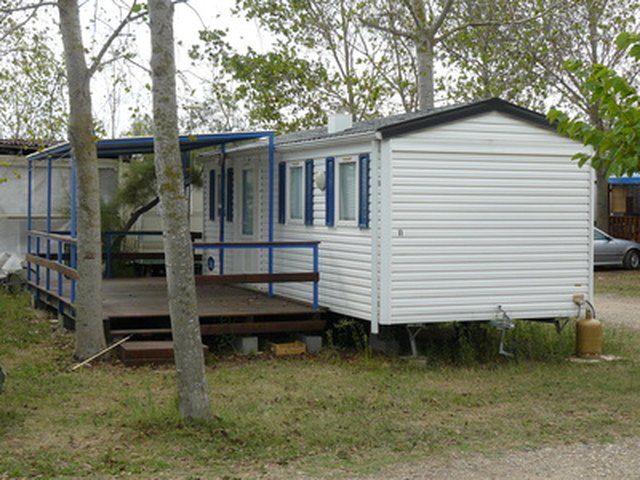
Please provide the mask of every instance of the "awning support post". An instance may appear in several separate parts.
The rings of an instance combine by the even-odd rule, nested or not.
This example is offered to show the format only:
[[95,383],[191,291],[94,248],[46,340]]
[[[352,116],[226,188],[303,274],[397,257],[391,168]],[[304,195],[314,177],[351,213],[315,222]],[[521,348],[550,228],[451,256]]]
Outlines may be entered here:
[[[226,189],[225,179],[226,169],[226,144],[222,143],[220,148],[221,154],[221,167],[219,176],[220,180],[219,223],[219,240],[222,244],[225,239],[225,218],[226,214],[225,207]],[[219,249],[219,271],[222,276],[224,273],[224,249]]]
[[[270,133],[268,137],[268,218],[268,242],[274,242],[274,179],[275,157],[275,138],[273,133]],[[268,249],[268,273],[273,273],[273,250],[270,246]],[[274,293],[273,288],[273,283],[268,283],[268,296],[272,297]]]

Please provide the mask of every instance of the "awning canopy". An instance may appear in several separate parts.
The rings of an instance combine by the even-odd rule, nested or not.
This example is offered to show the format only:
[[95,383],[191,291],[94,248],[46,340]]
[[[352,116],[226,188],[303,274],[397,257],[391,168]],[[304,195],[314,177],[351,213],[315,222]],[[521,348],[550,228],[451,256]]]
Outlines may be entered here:
[[[179,137],[180,151],[184,152],[232,142],[247,140],[254,140],[273,136],[273,132],[265,131],[250,132],[224,133],[193,135],[184,135]],[[153,153],[154,137],[124,137],[122,138],[98,140],[96,144],[99,158],[116,158],[127,155]],[[26,158],[37,161],[51,159],[71,158],[71,147],[68,142],[50,147],[39,152],[31,154]]]
[[609,185],[640,185],[640,174],[634,174],[633,176],[617,177],[609,177]]

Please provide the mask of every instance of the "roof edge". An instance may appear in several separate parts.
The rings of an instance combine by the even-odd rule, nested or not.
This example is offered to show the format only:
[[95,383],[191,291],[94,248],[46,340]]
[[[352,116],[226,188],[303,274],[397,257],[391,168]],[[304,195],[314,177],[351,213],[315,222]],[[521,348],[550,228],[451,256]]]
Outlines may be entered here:
[[425,113],[425,116],[382,127],[377,130],[384,138],[403,134],[426,128],[437,126],[484,113],[497,111],[542,127],[556,131],[544,115],[535,111],[518,106],[510,102],[495,97],[489,99],[480,101],[439,112],[431,113]]

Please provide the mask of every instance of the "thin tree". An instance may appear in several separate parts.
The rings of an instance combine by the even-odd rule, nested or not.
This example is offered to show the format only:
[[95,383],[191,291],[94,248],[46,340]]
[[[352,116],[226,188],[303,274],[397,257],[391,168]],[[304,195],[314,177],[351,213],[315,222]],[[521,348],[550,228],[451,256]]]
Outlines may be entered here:
[[78,0],[58,0],[57,4],[60,18],[60,29],[63,42],[69,95],[69,137],[75,162],[77,166],[78,207],[78,269],[79,277],[76,301],[76,342],[75,355],[80,359],[87,358],[103,349],[106,345],[102,320],[102,261],[99,174],[91,96],[91,78],[102,67],[124,57],[125,53],[119,52],[105,60],[111,46],[128,24],[145,15],[141,5],[134,0],[126,14],[92,58],[91,64],[87,65],[79,12]]
[[69,136],[75,161],[77,166],[78,210],[77,225],[79,282],[76,300],[76,345],[75,354],[80,359],[85,359],[106,347],[106,343],[102,323],[102,290],[101,216],[99,192],[99,173],[94,131],[90,85],[91,74],[86,62],[77,0],[59,0],[60,29],[63,41],[69,96]]
[[212,416],[208,396],[196,295],[194,271],[194,260],[190,235],[190,227],[178,138],[178,128],[173,23],[173,3],[169,0],[150,0],[148,4],[152,54],[151,59],[154,127],[155,132],[154,149],[158,195],[160,199],[160,210],[164,233],[163,238],[167,272],[167,283],[177,377],[180,413],[183,419],[207,419]]
[[365,24],[373,28],[412,42],[414,46],[417,69],[418,106],[420,110],[431,109],[435,106],[434,69],[439,47],[451,37],[469,29],[483,27],[501,25],[519,26],[547,14],[556,7],[553,5],[536,15],[526,15],[521,17],[493,18],[475,18],[468,14],[465,3],[458,0],[380,0],[380,5],[376,14],[364,19]]

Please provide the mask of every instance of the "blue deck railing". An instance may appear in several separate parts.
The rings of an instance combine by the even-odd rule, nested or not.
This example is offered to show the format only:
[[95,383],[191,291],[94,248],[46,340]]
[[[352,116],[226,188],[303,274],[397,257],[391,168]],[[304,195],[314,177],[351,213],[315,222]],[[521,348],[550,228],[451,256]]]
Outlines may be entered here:
[[[71,305],[75,304],[76,288],[76,283],[78,279],[77,264],[77,240],[68,235],[30,230],[27,234],[27,281],[30,287],[34,289],[36,298],[43,292],[56,298],[59,303],[58,309],[62,311],[65,303]],[[44,270],[44,282],[42,282],[42,270]],[[52,278],[52,272],[57,276]],[[67,285],[69,286],[67,298]]]
[[[215,250],[219,251],[223,260],[225,251],[234,250],[266,250],[268,254],[268,274],[260,274],[225,275],[222,260],[220,264],[220,274],[215,276],[222,280],[228,279],[230,283],[268,283],[268,295],[273,297],[273,284],[285,281],[312,282],[312,305],[315,310],[319,307],[319,242],[309,241],[286,241],[282,242],[237,242],[193,243],[193,250],[205,253],[210,250]],[[312,272],[298,272],[294,274],[274,274],[274,251],[287,249],[310,250],[312,257]],[[140,237],[157,236],[163,236],[161,231],[109,231],[103,233],[105,257],[105,278],[111,278],[113,273],[113,260],[114,254],[112,250],[114,238],[126,236]]]
[[[313,276],[308,277],[313,284],[312,291],[312,305],[315,310],[319,307],[319,242],[311,241],[307,242],[303,241],[285,241],[281,242],[260,242],[218,243],[193,243],[194,250],[201,250],[205,252],[208,250],[218,250],[223,253],[228,250],[265,250],[268,252],[269,264],[269,274],[273,274],[273,266],[274,253],[276,250],[299,249],[309,249],[312,254],[312,270]],[[278,274],[274,274],[273,277],[274,281],[269,281],[269,296],[273,296],[273,283],[277,283]],[[221,272],[220,276],[224,277],[224,272]],[[253,283],[249,281],[246,283]]]

